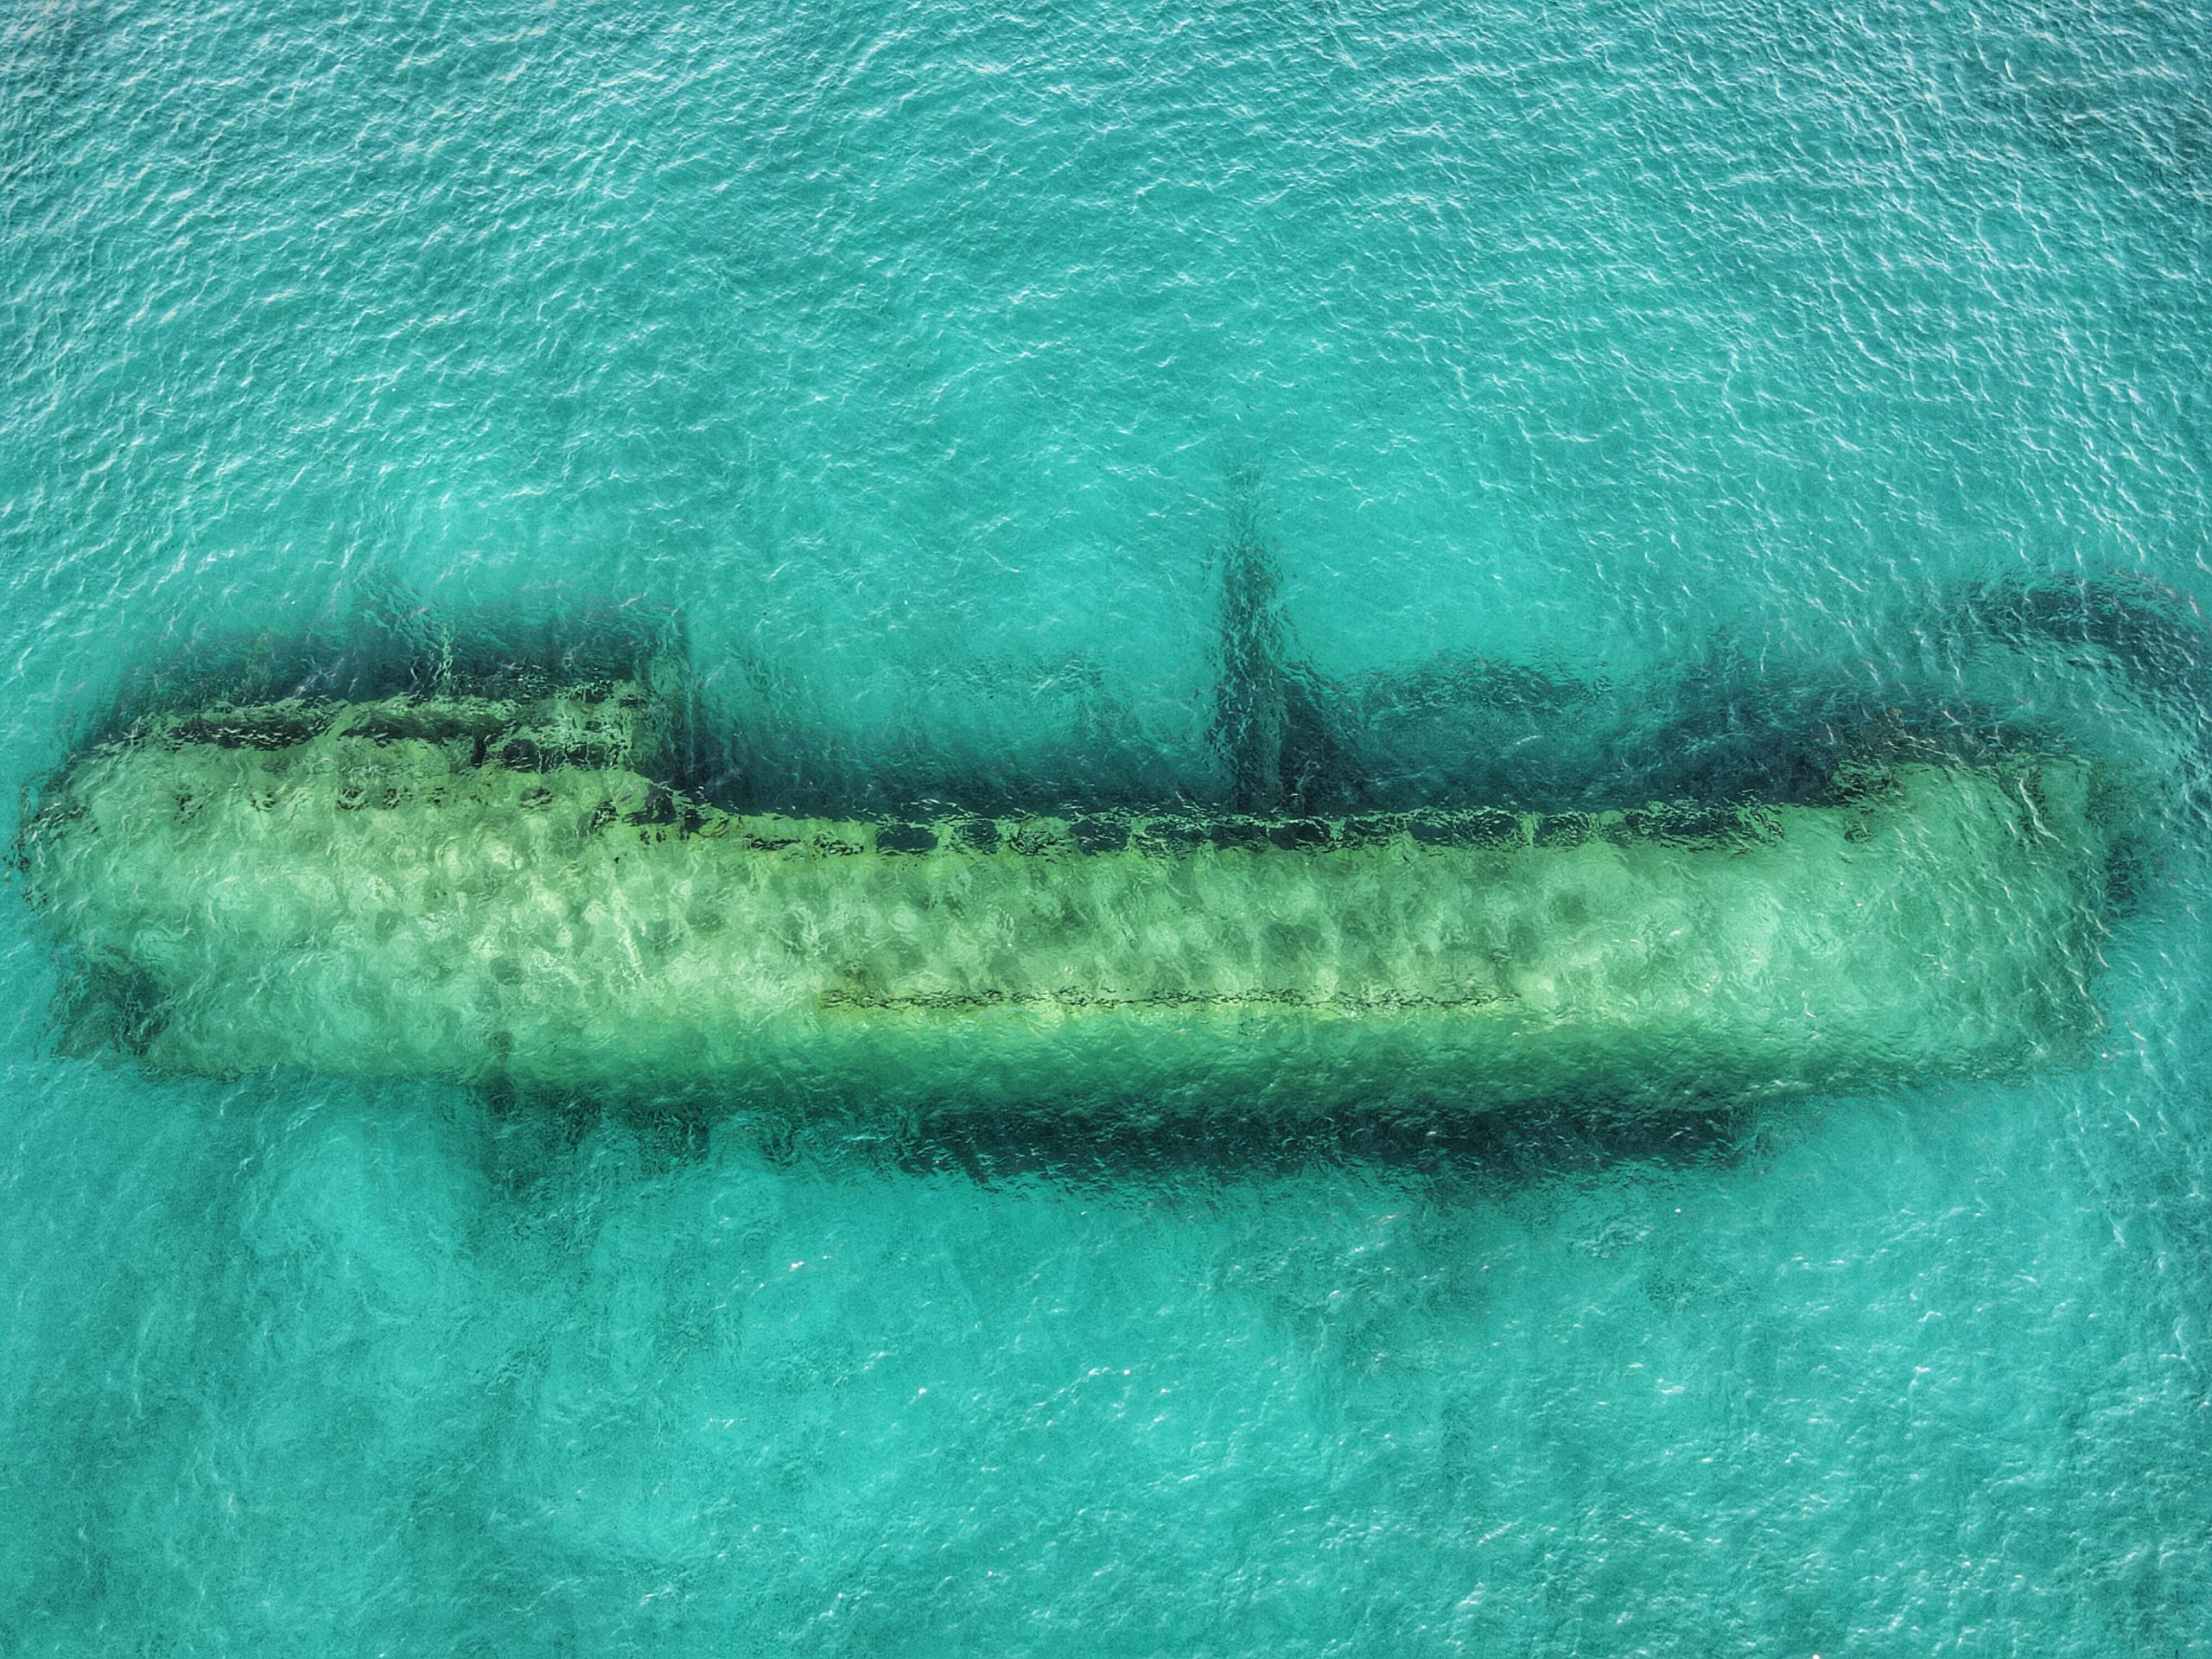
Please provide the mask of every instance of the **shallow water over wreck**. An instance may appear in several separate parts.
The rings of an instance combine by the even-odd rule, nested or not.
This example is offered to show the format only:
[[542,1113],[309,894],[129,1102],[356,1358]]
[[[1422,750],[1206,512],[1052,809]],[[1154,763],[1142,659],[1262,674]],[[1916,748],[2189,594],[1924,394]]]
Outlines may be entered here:
[[[0,18],[0,605],[12,839],[98,745],[194,709],[439,694],[579,664],[610,638],[679,643],[698,717],[666,785],[707,810],[885,825],[1196,823],[1211,858],[1254,824],[1382,825],[1485,812],[1589,836],[1624,810],[1830,812],[1852,767],[2093,766],[2097,880],[2066,878],[2064,945],[1990,904],[1955,960],[2065,994],[2024,1061],[1870,1071],[1856,1090],[1688,1092],[1657,1114],[1591,1087],[1494,1109],[1275,1109],[1299,1077],[1071,1116],[1048,1088],[976,1114],[636,1102],[258,1053],[193,1068],[160,1048],[179,994],[317,1039],[359,1029],[365,1001],[182,927],[166,988],[71,952],[23,871],[1,908],[0,1624],[26,1653],[2202,1653],[2212,1619],[2204,1309],[2212,1262],[2202,837],[2206,505],[2201,18],[2080,6],[1844,16],[1815,8],[1154,8],[861,10],[81,7],[60,0]],[[456,741],[456,770],[567,760],[392,725],[390,742]],[[187,734],[243,765],[281,752],[215,723]]]

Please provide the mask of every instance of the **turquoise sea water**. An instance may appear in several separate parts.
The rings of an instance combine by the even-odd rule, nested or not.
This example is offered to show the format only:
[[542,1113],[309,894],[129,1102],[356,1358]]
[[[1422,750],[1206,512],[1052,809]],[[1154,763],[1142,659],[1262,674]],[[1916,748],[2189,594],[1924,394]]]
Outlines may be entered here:
[[[1245,5],[228,5],[0,0],[0,778],[33,789],[145,667],[253,631],[335,633],[525,608],[679,613],[709,702],[789,794],[969,785],[1206,795],[1217,547],[1240,514],[1260,519],[1298,652],[1345,686],[1454,652],[1615,686],[1719,660],[1878,689],[1929,658],[1973,584],[2054,582],[2209,601],[2206,260],[2212,156],[2206,16],[2192,6]],[[2082,1069],[1610,1134],[1551,1112],[1427,1138],[1361,1128],[1287,1140],[1240,1116],[1118,1138],[746,1131],[599,1112],[517,1112],[447,1086],[175,1078],[65,1052],[49,1012],[67,976],[11,896],[0,918],[0,1649],[58,1654],[2196,1654],[2212,1651],[2212,1007],[2195,811],[2178,792],[2099,992],[2109,1029]],[[2158,657],[2128,691],[2088,644],[2057,681],[2080,730],[2152,721],[2185,754],[2205,710]]]

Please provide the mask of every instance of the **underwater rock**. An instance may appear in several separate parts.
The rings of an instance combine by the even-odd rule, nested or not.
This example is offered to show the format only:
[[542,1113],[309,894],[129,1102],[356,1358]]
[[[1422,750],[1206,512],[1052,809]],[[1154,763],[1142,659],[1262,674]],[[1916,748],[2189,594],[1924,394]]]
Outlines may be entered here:
[[2112,852],[2089,761],[2038,753],[1847,766],[1819,801],[1632,802],[1610,811],[1422,810],[1325,817],[1174,811],[818,819],[717,809],[668,783],[668,702],[636,681],[597,682],[493,696],[447,694],[213,707],[150,715],[79,755],[48,790],[20,846],[28,896],[89,987],[120,988],[109,1038],[161,1070],[225,1076],[278,1065],[353,1077],[438,1077],[510,1090],[655,1103],[1173,1112],[1211,1101],[1300,1112],[1467,1109],[1573,1097],[1643,1110],[2024,1071],[2087,1055]]

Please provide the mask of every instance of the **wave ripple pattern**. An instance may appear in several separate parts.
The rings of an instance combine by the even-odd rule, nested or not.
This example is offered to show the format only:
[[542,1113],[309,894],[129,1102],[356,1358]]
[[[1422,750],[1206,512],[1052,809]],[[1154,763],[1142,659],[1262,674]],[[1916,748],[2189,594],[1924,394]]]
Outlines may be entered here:
[[[2113,918],[2097,936],[1983,940],[2065,1065],[1913,1069],[1897,1086],[1626,1117],[1558,1103],[1449,1122],[1346,1111],[1070,1121],[631,1112],[585,1091],[548,1103],[459,1079],[215,1059],[188,1077],[72,1040],[73,974],[13,897],[0,918],[0,1649],[32,1655],[1853,1655],[2212,1654],[2212,986],[2202,779],[2209,657],[2115,620],[2110,593],[2183,617],[2212,599],[2207,316],[2212,26],[2201,5],[1992,0],[1957,5],[1078,2],[1069,6],[8,0],[0,28],[0,788],[10,842],[154,665],[279,637],[439,662],[468,648],[444,618],[598,608],[681,616],[701,700],[745,740],[743,789],[798,817],[1160,800],[1222,813],[1254,786],[1220,742],[1223,588],[1264,549],[1249,627],[1330,697],[1389,810],[1446,791],[1538,812],[1677,799],[1677,774],[1751,776],[1789,805],[1788,760],[1895,709],[2037,754],[2060,728],[2091,742],[2145,829],[2094,894],[2045,906]],[[229,957],[237,1030],[302,988]]]

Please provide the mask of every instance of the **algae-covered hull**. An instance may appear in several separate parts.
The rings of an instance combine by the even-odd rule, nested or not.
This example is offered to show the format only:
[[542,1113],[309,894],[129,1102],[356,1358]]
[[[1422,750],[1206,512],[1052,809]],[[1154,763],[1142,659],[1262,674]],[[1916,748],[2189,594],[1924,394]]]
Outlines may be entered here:
[[80,757],[50,791],[22,849],[30,898],[104,996],[105,1030],[162,1069],[223,1076],[276,1065],[359,1077],[434,1076],[520,1090],[650,1100],[1172,1110],[1192,1103],[1439,1109],[1571,1096],[1645,1108],[2018,1071],[2086,1052],[2108,858],[2085,762],[2050,759],[1872,766],[1840,779],[1818,804],[1647,805],[1596,814],[1431,812],[1322,819],[1132,813],[869,822],[724,813],[653,783],[656,703],[632,686],[605,685],[537,696],[223,708],[151,719]]

